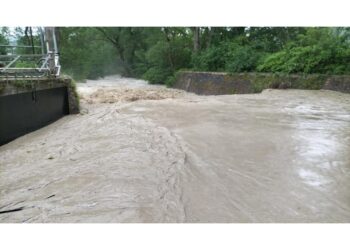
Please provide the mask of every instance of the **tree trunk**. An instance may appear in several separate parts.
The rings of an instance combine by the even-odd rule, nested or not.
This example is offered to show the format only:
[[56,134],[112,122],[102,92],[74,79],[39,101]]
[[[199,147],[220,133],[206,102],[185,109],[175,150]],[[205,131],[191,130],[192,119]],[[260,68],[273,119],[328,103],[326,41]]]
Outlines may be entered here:
[[166,39],[167,42],[169,47],[169,52],[167,56],[168,56],[169,63],[172,70],[175,70],[173,60],[172,54],[171,39],[169,35],[169,33],[168,28],[164,28],[164,32]]
[[200,27],[194,27],[192,28],[193,34],[193,50],[196,54],[200,49]]
[[209,48],[211,44],[213,33],[213,29],[212,27],[208,27],[207,29],[208,35],[207,33],[206,48]]

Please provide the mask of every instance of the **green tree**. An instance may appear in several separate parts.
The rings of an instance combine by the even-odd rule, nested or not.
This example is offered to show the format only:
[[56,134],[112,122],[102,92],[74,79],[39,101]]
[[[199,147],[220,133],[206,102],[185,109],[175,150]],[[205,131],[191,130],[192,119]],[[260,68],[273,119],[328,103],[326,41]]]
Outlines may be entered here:
[[104,38],[112,44],[115,48],[121,61],[123,69],[123,75],[128,76],[133,76],[134,72],[133,71],[133,67],[136,62],[136,51],[145,47],[144,43],[143,28],[127,27],[101,27],[97,28],[101,33]]
[[148,49],[146,53],[145,62],[147,66],[147,71],[143,74],[143,78],[147,80],[151,83],[164,83],[168,81],[170,77],[172,77],[175,72],[180,69],[189,67],[191,60],[191,38],[188,34],[185,29],[177,28],[163,28],[161,29],[163,36],[159,41]]
[[349,74],[349,54],[350,32],[349,28],[264,27],[154,27],[150,28],[136,27],[100,27],[98,28],[60,28],[60,42],[63,71],[71,74],[77,78],[95,78],[117,72],[127,76],[143,78],[152,83],[165,83],[173,79],[177,70],[184,69],[207,71],[248,72],[260,71],[265,72],[311,73]]
[[59,29],[59,35],[60,39],[59,47],[61,63],[63,72],[72,76],[76,79],[93,79],[117,72],[119,61],[114,47],[109,43],[102,39],[100,32],[93,28],[63,27]]
[[305,34],[299,35],[297,39],[290,41],[288,45],[284,49],[269,56],[264,60],[262,64],[257,67],[258,71],[271,72],[302,73],[344,74],[350,74],[350,46],[346,36],[340,36],[332,32],[332,30],[328,28],[309,28]]
[[[0,27],[0,45],[8,45],[9,42],[6,36],[7,30],[7,28],[5,27]],[[5,55],[6,53],[6,48],[4,47],[0,47],[0,55]]]

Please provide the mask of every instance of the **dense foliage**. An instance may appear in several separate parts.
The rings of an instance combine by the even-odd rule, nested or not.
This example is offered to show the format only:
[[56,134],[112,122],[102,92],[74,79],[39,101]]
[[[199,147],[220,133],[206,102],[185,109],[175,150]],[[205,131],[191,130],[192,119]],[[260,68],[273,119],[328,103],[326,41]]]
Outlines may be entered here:
[[[61,61],[63,72],[71,75],[77,79],[94,79],[110,74],[119,73],[123,75],[146,79],[151,83],[172,83],[176,72],[182,69],[202,71],[249,72],[315,73],[328,74],[350,74],[350,28],[307,28],[285,27],[187,27],[150,27],[146,28],[138,27],[84,27],[59,27],[58,32]],[[0,31],[0,43],[6,43],[6,39]]]
[[[7,30],[7,28],[3,27],[2,29],[0,26],[0,45],[6,45],[8,44],[8,40],[6,36]],[[6,54],[6,49],[4,47],[0,47],[0,55],[2,55]]]
[[94,29],[90,28],[59,28],[59,47],[63,72],[70,75],[76,79],[79,80],[87,78],[89,79],[93,79],[114,73],[118,69],[119,61],[114,48],[111,44],[104,41]]
[[260,71],[271,72],[279,72],[296,73],[300,72],[305,73],[342,74],[350,74],[350,51],[349,40],[346,35],[341,36],[333,34],[331,29],[310,29],[304,34],[299,36],[295,41],[291,41],[281,50],[266,57],[262,63],[256,68]]

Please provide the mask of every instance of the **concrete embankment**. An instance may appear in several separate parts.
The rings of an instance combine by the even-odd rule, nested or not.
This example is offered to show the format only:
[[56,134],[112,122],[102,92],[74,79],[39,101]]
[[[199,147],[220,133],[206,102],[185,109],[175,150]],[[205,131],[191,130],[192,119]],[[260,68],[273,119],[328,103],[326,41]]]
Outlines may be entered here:
[[268,88],[283,89],[291,88],[292,89],[304,89],[317,90],[324,89],[337,91],[346,93],[350,93],[350,75],[331,75],[311,74],[307,75],[297,74],[277,74],[255,73],[238,73],[234,74],[211,72],[198,72],[182,71],[177,73],[176,80],[173,87],[202,95],[242,94],[259,93],[263,90]]
[[8,142],[18,137],[42,127],[68,114],[74,114],[79,113],[79,102],[75,87],[70,78],[49,78],[27,79],[7,79],[1,78],[0,83],[0,145]]

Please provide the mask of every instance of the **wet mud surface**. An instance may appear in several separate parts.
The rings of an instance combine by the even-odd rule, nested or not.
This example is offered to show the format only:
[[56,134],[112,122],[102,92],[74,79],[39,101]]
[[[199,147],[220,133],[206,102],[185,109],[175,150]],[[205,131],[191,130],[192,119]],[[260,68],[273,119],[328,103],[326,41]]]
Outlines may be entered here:
[[151,86],[140,80],[121,78],[115,76],[78,85],[83,105],[81,114],[68,116],[48,126],[0,147],[0,222],[350,222],[350,95],[329,91],[283,90],[266,90],[261,94],[214,96],[200,96],[158,86]]

